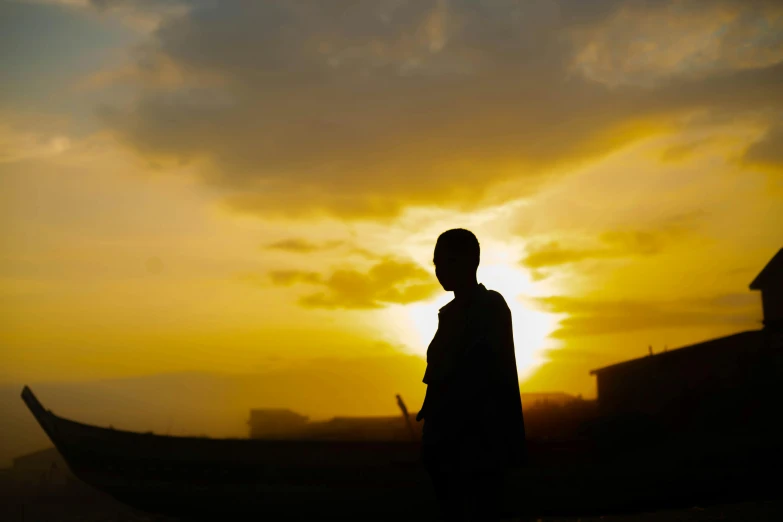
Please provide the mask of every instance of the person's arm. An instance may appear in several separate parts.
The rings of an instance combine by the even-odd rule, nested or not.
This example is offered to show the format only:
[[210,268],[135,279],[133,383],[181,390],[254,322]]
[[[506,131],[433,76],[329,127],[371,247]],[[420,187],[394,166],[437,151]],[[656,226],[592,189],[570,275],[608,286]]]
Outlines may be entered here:
[[518,376],[512,323],[510,309],[508,313],[501,332],[499,360],[501,369],[499,380],[501,384],[498,395],[500,404],[500,411],[502,418],[502,426],[508,446],[507,460],[514,467],[524,465],[527,459],[525,427]]
[[425,393],[425,397],[424,399],[421,407],[417,413],[416,418],[417,423],[425,418],[425,413],[427,402],[427,391],[429,390],[429,386],[427,386]]
[[462,392],[465,408],[471,412],[470,417],[491,429],[497,420],[498,410],[498,392],[501,388],[507,370],[504,366],[504,354],[510,341],[508,336],[511,331],[511,318],[510,311],[502,298],[493,302],[490,308],[485,313],[466,351]]

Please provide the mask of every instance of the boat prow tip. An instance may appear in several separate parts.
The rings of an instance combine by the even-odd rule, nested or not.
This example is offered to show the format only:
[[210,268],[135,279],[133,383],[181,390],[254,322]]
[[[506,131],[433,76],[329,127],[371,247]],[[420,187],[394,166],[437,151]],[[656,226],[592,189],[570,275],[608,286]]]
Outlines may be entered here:
[[29,386],[25,385],[22,391],[21,396],[23,400],[35,417],[40,419],[40,416],[46,412],[45,408],[43,406],[37,398],[32,391]]

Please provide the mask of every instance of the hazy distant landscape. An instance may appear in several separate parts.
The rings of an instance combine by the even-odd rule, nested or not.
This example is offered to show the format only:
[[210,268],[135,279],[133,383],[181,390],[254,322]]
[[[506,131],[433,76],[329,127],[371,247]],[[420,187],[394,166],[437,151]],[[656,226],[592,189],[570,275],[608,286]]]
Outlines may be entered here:
[[[402,396],[409,411],[415,413],[421,404],[424,386],[417,383],[424,367],[419,357],[397,357],[391,360],[381,358],[345,362],[330,372],[320,373],[316,367],[302,367],[293,371],[238,375],[199,373],[165,374],[123,379],[65,383],[32,383],[31,387],[46,408],[65,418],[99,426],[112,426],[118,429],[174,435],[206,435],[212,437],[248,437],[248,420],[250,409],[284,408],[309,417],[310,421],[321,421],[337,417],[363,417],[400,416],[400,427],[405,428],[394,394],[403,390]],[[21,385],[0,385],[0,468],[9,466],[12,458],[52,445],[20,397]],[[555,407],[577,398],[567,394],[523,393],[523,406],[527,409],[545,401]],[[555,428],[536,411],[529,413],[528,433],[538,437],[542,428],[550,435]],[[370,386],[361,374],[386,366],[385,380],[375,379]],[[585,408],[573,410],[570,426],[585,419]]]
[[[417,411],[423,398],[424,386],[420,381],[424,371],[423,359],[412,356],[399,356],[391,358],[360,359],[331,362],[317,361],[282,371],[241,375],[224,375],[205,372],[155,375],[133,378],[67,383],[24,383],[0,386],[0,467],[8,466],[13,457],[51,445],[20,397],[23,384],[29,384],[44,405],[61,416],[86,423],[123,429],[178,435],[208,435],[214,437],[247,437],[247,422],[251,408],[289,408],[315,420],[338,416],[371,416],[400,414],[394,394],[401,393],[411,411]],[[373,374],[372,382],[365,377]]]

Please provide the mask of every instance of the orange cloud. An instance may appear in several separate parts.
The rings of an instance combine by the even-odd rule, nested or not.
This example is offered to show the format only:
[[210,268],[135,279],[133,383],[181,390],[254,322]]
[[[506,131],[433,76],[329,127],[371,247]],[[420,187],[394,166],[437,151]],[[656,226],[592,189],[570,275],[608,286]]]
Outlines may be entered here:
[[651,231],[637,230],[619,230],[603,232],[599,237],[601,246],[593,248],[573,248],[563,247],[559,241],[553,241],[528,247],[526,257],[521,260],[522,265],[532,269],[538,269],[579,262],[590,259],[607,259],[634,256],[648,256],[660,253],[680,230],[674,229]]
[[278,250],[296,254],[308,254],[316,252],[332,250],[342,248],[346,254],[354,254],[367,259],[374,260],[382,259],[383,256],[362,247],[357,246],[351,242],[342,240],[331,240],[318,243],[301,238],[286,238],[263,246],[263,248],[271,250]]
[[733,324],[740,328],[757,328],[761,319],[759,296],[751,293],[744,294],[727,294],[704,298],[695,298],[664,302],[656,301],[622,300],[597,300],[559,296],[536,298],[532,300],[545,310],[554,313],[568,314],[553,334],[554,338],[565,339],[578,337],[632,331],[666,328],[681,328],[697,326],[722,326]]
[[269,276],[273,284],[281,286],[289,286],[301,282],[319,284],[322,280],[322,276],[316,272],[312,272],[293,270],[280,270],[276,271],[270,271]]
[[327,277],[312,271],[289,270],[271,271],[269,276],[273,284],[281,286],[288,286],[299,283],[304,283],[324,287],[324,290],[305,295],[299,299],[299,303],[307,308],[379,309],[391,304],[406,304],[427,299],[433,296],[438,288],[431,275],[415,263],[387,258],[375,264],[366,272],[350,269],[337,269]]
[[344,244],[344,242],[340,240],[329,241],[319,244],[314,243],[304,239],[298,238],[288,238],[265,245],[265,249],[280,250],[295,253],[309,253],[321,250],[327,250],[338,247]]

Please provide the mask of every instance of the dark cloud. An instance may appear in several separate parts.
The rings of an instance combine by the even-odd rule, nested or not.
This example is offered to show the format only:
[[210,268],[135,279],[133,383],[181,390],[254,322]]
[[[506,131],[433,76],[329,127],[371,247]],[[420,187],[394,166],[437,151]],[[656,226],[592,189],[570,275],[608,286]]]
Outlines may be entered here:
[[634,255],[650,255],[655,254],[661,251],[665,242],[669,239],[670,232],[664,231],[651,232],[653,231],[620,230],[616,231],[609,231],[601,234],[600,238],[604,243],[613,247]]
[[163,7],[181,5],[186,3],[178,0],[89,0],[89,4],[97,10],[104,10],[121,7],[131,7],[142,10],[149,9],[157,9]]
[[699,299],[685,299],[666,302],[623,300],[596,300],[556,296],[533,299],[543,309],[552,313],[564,313],[568,316],[561,321],[557,330],[553,333],[553,337],[562,339],[640,330],[702,326],[720,326],[733,325],[750,328],[759,327],[761,316],[759,296],[749,292],[746,294],[729,294]]
[[709,138],[700,139],[672,145],[664,149],[661,154],[661,160],[668,162],[676,162],[688,160],[712,142]]
[[317,284],[323,281],[322,276],[316,272],[293,270],[278,270],[269,272],[269,277],[273,284],[281,286],[290,286],[297,283],[306,283]]
[[[653,84],[610,84],[573,69],[589,42],[571,36],[585,27],[600,27],[629,4],[640,10],[663,10],[673,2],[475,1],[390,1],[361,3],[345,1],[326,2],[221,2],[193,8],[186,15],[166,18],[145,48],[147,64],[166,63],[178,68],[185,80],[181,89],[144,88],[129,107],[103,107],[102,117],[123,141],[148,158],[204,162],[204,179],[231,193],[225,203],[235,211],[292,216],[326,212],[346,217],[392,216],[408,205],[450,204],[467,210],[482,204],[489,188],[503,181],[519,181],[520,190],[506,197],[517,197],[535,189],[549,178],[546,174],[599,157],[671,125],[683,115],[700,110],[738,113],[782,106],[783,66],[723,67],[696,76],[667,73]],[[702,17],[714,12],[724,1],[700,8]],[[206,75],[220,80],[209,86],[193,79]],[[610,76],[626,62],[610,62]],[[633,53],[621,44],[615,52]]]
[[322,287],[324,290],[305,295],[299,301],[302,306],[309,308],[324,308],[371,309],[382,308],[390,304],[406,304],[427,299],[433,296],[438,287],[432,275],[415,263],[387,258],[375,264],[366,272],[350,269],[339,269],[326,276],[310,271],[288,270],[273,271],[268,274],[274,285],[288,286],[298,283],[306,283]]
[[672,232],[665,230],[657,231],[617,230],[603,233],[599,237],[601,246],[593,248],[571,248],[563,246],[560,241],[553,241],[528,247],[526,257],[520,262],[525,266],[532,269],[538,269],[583,261],[590,259],[600,259],[619,258],[633,256],[647,256],[659,253],[672,238]]
[[628,254],[606,249],[572,249],[561,246],[561,243],[557,241],[552,241],[529,249],[527,256],[522,260],[522,264],[529,268],[536,269],[544,267],[558,266],[563,264],[572,263],[588,259],[623,256]]
[[279,250],[296,253],[310,253],[323,250],[329,250],[343,245],[345,241],[337,240],[329,241],[321,243],[314,243],[304,239],[298,238],[287,238],[264,246],[265,249]]
[[527,255],[519,262],[530,270],[534,280],[545,279],[550,274],[544,269],[589,260],[613,259],[640,256],[650,256],[660,253],[673,243],[684,238],[692,237],[694,228],[709,214],[701,209],[675,214],[647,225],[644,229],[619,229],[606,231],[598,235],[590,246],[577,245],[569,246],[562,241],[531,242],[526,249]]
[[307,254],[338,249],[342,249],[345,253],[349,255],[353,254],[371,260],[382,260],[384,256],[359,246],[349,241],[339,240],[331,240],[319,243],[312,242],[308,240],[300,238],[288,238],[262,246],[266,249],[279,250],[294,253],[303,254]]
[[763,166],[783,169],[783,124],[779,124],[770,128],[759,141],[755,142],[748,148],[743,157],[743,160],[746,164]]

